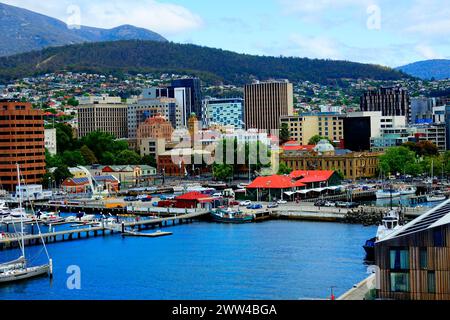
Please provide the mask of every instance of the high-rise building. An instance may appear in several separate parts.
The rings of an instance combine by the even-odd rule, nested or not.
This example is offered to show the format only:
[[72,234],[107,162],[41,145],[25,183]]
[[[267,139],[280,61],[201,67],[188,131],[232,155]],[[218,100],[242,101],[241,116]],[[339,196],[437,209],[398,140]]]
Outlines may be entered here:
[[411,98],[410,119],[410,124],[425,123],[431,123],[433,120],[433,107],[437,106],[435,98],[420,97]]
[[43,112],[40,110],[33,110],[31,104],[9,100],[0,100],[0,187],[9,191],[14,191],[18,182],[17,177],[16,164],[20,164],[21,174],[26,184],[40,184],[42,177],[46,171],[45,156],[44,127]]
[[446,128],[446,124],[425,124],[416,126],[417,130],[416,136],[419,141],[429,141],[436,145],[441,153],[447,150]]
[[173,80],[170,88],[174,90],[178,88],[188,88],[190,91],[190,108],[186,109],[186,120],[194,112],[200,120],[202,117],[202,99],[201,86],[201,82],[199,78],[188,78],[186,79],[181,79]]
[[445,118],[446,136],[447,146],[447,150],[450,151],[450,103],[448,106],[447,104],[445,111],[446,109]]
[[57,140],[56,129],[52,128],[54,129],[45,129],[45,147],[51,155],[56,155],[57,153]]
[[371,149],[371,139],[382,137],[384,130],[404,128],[406,127],[407,121],[405,116],[383,116],[382,111],[371,111],[369,112],[354,112],[348,113],[344,120],[344,144],[345,148],[355,151],[367,151]]
[[180,105],[176,99],[164,97],[152,98],[147,98],[154,95],[147,95],[136,103],[128,106],[127,114],[128,130],[128,138],[132,139],[136,139],[139,125],[148,119],[159,115],[164,117],[169,122],[173,128],[179,128],[183,127],[183,121],[184,121],[182,105]]
[[78,137],[82,138],[95,131],[99,131],[109,133],[118,139],[127,138],[128,134],[127,117],[127,105],[118,103],[116,104],[104,103],[101,102],[93,104],[77,106],[78,112]]
[[407,90],[402,88],[396,87],[390,87],[388,88],[382,88],[375,90],[369,90],[365,92],[361,98],[361,104],[360,102],[361,111],[381,111],[383,116],[405,116],[409,121],[410,115],[410,100],[409,95]]
[[335,113],[306,113],[296,116],[284,116],[280,118],[281,126],[287,125],[290,133],[290,139],[298,141],[300,145],[305,145],[309,144],[309,140],[313,137],[317,135],[328,138],[332,141],[338,143],[342,140],[344,131],[343,126],[343,118],[341,114]]
[[245,112],[245,122],[247,129],[261,129],[265,130],[278,129],[280,128],[280,118],[283,116],[293,115],[293,85],[286,81],[274,81],[272,82],[263,82],[255,84],[247,85],[244,88]]
[[244,117],[244,100],[240,98],[234,99],[204,99],[203,104],[202,121],[204,125],[208,127],[213,124],[217,124],[223,126],[233,126],[237,129],[243,129],[245,125],[243,121]]

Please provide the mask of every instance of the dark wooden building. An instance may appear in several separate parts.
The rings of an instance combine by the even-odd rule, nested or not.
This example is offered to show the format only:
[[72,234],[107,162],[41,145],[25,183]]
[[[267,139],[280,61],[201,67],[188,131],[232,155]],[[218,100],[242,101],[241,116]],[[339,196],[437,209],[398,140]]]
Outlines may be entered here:
[[416,300],[450,300],[450,199],[401,228],[375,244],[375,256],[376,264],[379,268],[378,298],[383,299]]

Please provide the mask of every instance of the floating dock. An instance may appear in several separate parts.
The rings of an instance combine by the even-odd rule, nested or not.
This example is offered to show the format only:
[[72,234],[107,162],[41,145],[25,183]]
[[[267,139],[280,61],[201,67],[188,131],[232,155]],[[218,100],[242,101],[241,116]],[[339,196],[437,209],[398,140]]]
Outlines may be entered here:
[[122,233],[123,236],[138,237],[148,237],[153,238],[160,237],[169,236],[173,234],[172,232],[162,232],[148,233],[134,232],[128,231],[126,231]]

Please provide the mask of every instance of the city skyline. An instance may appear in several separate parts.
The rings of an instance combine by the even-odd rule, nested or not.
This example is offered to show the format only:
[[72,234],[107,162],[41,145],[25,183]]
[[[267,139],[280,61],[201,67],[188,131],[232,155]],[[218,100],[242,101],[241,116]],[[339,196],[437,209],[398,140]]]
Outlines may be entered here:
[[364,1],[346,0],[336,1],[322,0],[318,1],[304,0],[273,0],[260,2],[257,7],[252,3],[244,3],[233,0],[223,3],[209,3],[205,1],[184,1],[180,0],[162,1],[148,0],[118,1],[103,1],[89,2],[84,0],[68,1],[48,1],[42,3],[26,0],[3,0],[4,3],[17,6],[57,18],[68,23],[77,21],[82,25],[109,28],[124,24],[129,24],[150,29],[163,35],[170,41],[182,43],[190,43],[250,54],[277,56],[291,56],[340,60],[379,64],[395,67],[421,60],[446,58],[450,58],[450,43],[447,39],[450,32],[449,9],[445,6],[443,0],[424,1],[424,0],[389,2],[385,0]]

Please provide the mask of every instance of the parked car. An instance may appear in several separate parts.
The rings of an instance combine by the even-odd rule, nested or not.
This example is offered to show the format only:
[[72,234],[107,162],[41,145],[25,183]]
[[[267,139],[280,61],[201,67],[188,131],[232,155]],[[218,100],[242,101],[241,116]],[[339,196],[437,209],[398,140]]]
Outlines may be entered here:
[[222,193],[215,193],[211,196],[214,197],[222,197]]
[[252,204],[253,203],[249,200],[245,200],[245,201],[240,202],[240,206],[244,206],[246,207]]
[[150,196],[145,197],[147,198],[143,198],[142,197],[141,202],[148,202],[152,201],[153,198]]
[[153,202],[152,205],[154,207],[158,207],[159,206],[159,202]]
[[128,196],[124,198],[124,201],[128,202],[132,202],[136,201],[136,198],[132,196]]
[[277,204],[287,204],[287,201],[283,200],[279,200],[278,199]]
[[261,209],[264,207],[260,204],[252,204],[248,206],[247,205],[247,209],[252,210],[256,210]]
[[279,204],[277,203],[269,203],[267,207],[267,208],[272,209],[270,208],[275,208],[279,207]]
[[236,206],[240,205],[240,202],[236,201],[230,201],[229,204],[231,206]]
[[324,200],[317,200],[314,204],[315,206],[320,207],[325,206],[326,201]]
[[336,203],[329,201],[325,201],[324,206],[327,207],[335,207],[336,205]]
[[338,201],[340,202],[336,202],[336,207],[341,208],[356,208],[360,205],[358,203],[354,202],[348,202]]

